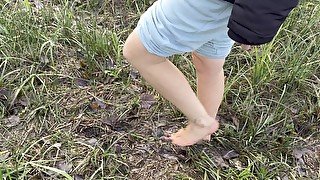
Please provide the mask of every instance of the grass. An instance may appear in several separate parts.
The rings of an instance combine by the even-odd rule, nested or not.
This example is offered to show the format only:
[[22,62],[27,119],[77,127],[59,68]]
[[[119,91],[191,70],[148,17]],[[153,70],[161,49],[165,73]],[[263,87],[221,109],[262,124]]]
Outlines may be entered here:
[[[183,149],[175,147],[161,140],[160,136],[166,131],[172,132],[182,126],[185,119],[180,112],[156,93],[122,57],[122,45],[142,14],[152,2],[146,1],[123,0],[119,1],[47,1],[40,4],[35,1],[14,1],[0,0],[0,179],[170,179],[320,179],[320,135],[320,33],[320,1],[302,1],[282,27],[277,36],[270,44],[256,47],[250,52],[244,52],[236,45],[229,56],[225,66],[226,86],[224,98],[219,114],[222,126],[210,143],[197,145]],[[185,73],[194,89],[196,84],[195,71],[188,54],[170,58]]]

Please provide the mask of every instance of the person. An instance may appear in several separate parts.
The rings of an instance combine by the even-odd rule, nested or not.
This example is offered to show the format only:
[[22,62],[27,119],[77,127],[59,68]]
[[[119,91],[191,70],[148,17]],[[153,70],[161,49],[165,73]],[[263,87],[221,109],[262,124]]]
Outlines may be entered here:
[[[137,26],[128,37],[123,48],[123,55],[139,72],[145,80],[161,94],[165,98],[175,105],[188,119],[188,125],[177,132],[170,135],[168,138],[174,144],[181,146],[187,146],[192,145],[202,140],[210,140],[210,136],[219,128],[219,123],[216,119],[218,109],[222,100],[224,91],[224,76],[223,67],[225,59],[228,56],[235,41],[242,44],[245,49],[252,45],[264,44],[272,40],[281,25],[290,12],[297,4],[298,0],[271,0],[267,1],[261,0],[203,0],[199,1],[191,0],[157,0],[141,17]],[[192,52],[192,61],[195,66],[197,77],[197,95],[195,94],[182,72],[166,58],[172,55],[185,53]]]

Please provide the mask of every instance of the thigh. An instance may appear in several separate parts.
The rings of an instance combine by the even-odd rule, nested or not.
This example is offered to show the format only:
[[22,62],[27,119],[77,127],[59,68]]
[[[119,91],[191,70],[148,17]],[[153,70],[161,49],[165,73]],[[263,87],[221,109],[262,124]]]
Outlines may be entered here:
[[192,55],[192,60],[194,64],[198,74],[204,74],[208,76],[209,78],[211,75],[215,75],[223,70],[223,66],[225,61],[224,59],[212,59],[197,53],[198,52],[193,52]]
[[138,67],[146,67],[152,65],[161,63],[165,61],[166,61],[166,59],[150,53],[148,51],[143,45],[135,29],[128,37],[124,45],[123,50],[123,54],[124,56],[133,66]]

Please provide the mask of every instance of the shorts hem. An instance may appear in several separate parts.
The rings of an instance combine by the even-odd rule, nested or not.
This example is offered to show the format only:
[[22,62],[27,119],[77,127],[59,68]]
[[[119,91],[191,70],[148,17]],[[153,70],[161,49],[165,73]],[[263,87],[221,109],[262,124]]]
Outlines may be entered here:
[[147,39],[144,34],[143,36],[143,32],[140,31],[144,31],[141,29],[143,28],[139,26],[138,28],[137,26],[137,33],[140,40],[144,47],[149,53],[157,56],[166,58],[170,56],[171,55],[164,54],[157,52],[154,51],[153,48],[150,47],[151,45],[147,43]]
[[216,55],[211,55],[203,53],[200,52],[200,51],[194,50],[196,51],[192,51],[198,53],[200,55],[210,59],[218,60],[223,59],[223,60],[226,59],[229,54],[225,55],[220,55],[222,56]]

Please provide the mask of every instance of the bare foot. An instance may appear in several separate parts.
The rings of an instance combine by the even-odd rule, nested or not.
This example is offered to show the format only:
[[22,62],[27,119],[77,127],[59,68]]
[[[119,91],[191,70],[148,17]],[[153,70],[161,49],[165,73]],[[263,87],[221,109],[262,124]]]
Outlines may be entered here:
[[197,121],[189,123],[186,128],[181,129],[176,133],[172,134],[170,138],[172,141],[172,143],[181,146],[189,146],[194,144],[203,139],[205,139],[213,133],[218,129],[219,125],[218,121],[209,116],[208,116],[197,120]]
[[[202,139],[205,141],[210,141],[211,139],[211,134],[206,136]],[[219,122],[218,119],[215,119],[215,120]],[[215,125],[215,124],[214,123],[214,125]]]
[[208,135],[204,137],[203,140],[206,141],[210,141],[211,139],[211,135]]

